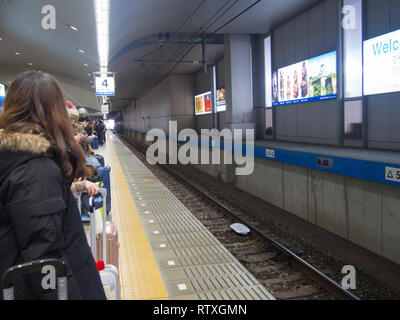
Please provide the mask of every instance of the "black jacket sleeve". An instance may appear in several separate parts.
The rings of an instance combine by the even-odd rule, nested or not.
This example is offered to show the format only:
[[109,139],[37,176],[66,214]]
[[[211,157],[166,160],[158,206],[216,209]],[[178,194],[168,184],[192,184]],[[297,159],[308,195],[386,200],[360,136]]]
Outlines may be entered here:
[[[66,209],[66,204],[64,198],[64,186],[61,171],[55,162],[47,158],[37,158],[18,167],[10,176],[7,209],[23,262],[28,262],[48,258],[63,259],[69,265],[64,253],[63,217]],[[43,275],[37,274],[28,278],[33,292],[39,299],[56,299],[56,292],[52,290],[44,290],[42,284]],[[78,300],[80,294],[73,276],[69,269],[69,295]]]

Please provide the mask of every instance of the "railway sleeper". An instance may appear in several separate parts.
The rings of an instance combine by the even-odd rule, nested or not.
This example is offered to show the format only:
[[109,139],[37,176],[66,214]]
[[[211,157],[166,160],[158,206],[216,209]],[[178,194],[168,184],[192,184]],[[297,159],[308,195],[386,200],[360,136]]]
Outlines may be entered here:
[[278,273],[285,269],[286,269],[290,266],[289,265],[288,263],[283,263],[272,266],[251,266],[248,268],[250,272],[257,274],[268,273]]
[[255,263],[266,262],[276,257],[277,255],[277,253],[262,253],[264,254],[259,254],[253,255],[249,257],[238,257],[238,260],[242,262],[249,263]]
[[312,286],[305,286],[298,289],[294,289],[289,291],[282,291],[274,292],[272,293],[276,299],[280,300],[297,299],[312,296],[319,293],[320,291],[319,289]]
[[259,281],[266,286],[279,285],[287,283],[289,283],[297,281],[304,279],[304,274],[300,273],[296,273],[294,274],[282,277],[273,278]]

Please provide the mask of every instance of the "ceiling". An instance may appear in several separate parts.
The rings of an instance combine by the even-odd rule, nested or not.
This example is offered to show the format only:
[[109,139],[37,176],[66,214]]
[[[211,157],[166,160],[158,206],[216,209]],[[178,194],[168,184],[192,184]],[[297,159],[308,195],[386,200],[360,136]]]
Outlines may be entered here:
[[[18,73],[31,69],[52,73],[56,76],[67,94],[66,98],[76,104],[98,109],[97,102],[91,82],[92,78],[87,75],[98,70],[98,59],[96,37],[96,28],[93,1],[71,0],[66,1],[32,0],[0,0],[0,37],[4,39],[0,41],[0,81],[6,84],[14,79]],[[43,6],[53,4],[56,9],[56,30],[42,30],[42,20],[45,15],[41,13]],[[77,27],[79,31],[71,30],[70,25]],[[78,52],[79,49],[84,50],[85,54]],[[17,51],[21,55],[16,55]]]
[[[200,44],[174,43],[174,34],[187,34],[198,35],[202,33],[267,33],[274,27],[309,7],[317,4],[321,0],[262,0],[253,7],[246,11],[256,0],[111,0],[110,25],[110,71],[116,72],[116,97],[112,99],[115,107],[126,105],[132,100],[139,98],[150,90],[169,74],[193,73],[201,70],[202,64],[167,62],[171,57],[173,61],[186,60],[202,61],[202,49]],[[29,69],[36,69],[51,73],[57,76],[70,100],[77,104],[92,108],[99,109],[92,85],[91,73],[99,70],[98,61],[94,7],[93,0],[0,0],[0,47],[0,82],[10,82],[19,72]],[[41,23],[44,16],[41,14],[42,6],[52,4],[56,9],[57,21],[56,30],[42,30]],[[224,49],[222,44],[209,44],[206,48],[206,61],[214,61],[223,57]],[[159,41],[141,41],[153,35],[157,38],[158,34],[170,32],[170,39],[164,41],[161,47]],[[133,50],[123,50],[131,44],[137,44]],[[143,63],[133,61],[138,59],[151,60]],[[78,31],[71,30],[70,25],[77,27]],[[228,21],[238,17],[222,28]],[[80,48],[84,53],[78,52]]]

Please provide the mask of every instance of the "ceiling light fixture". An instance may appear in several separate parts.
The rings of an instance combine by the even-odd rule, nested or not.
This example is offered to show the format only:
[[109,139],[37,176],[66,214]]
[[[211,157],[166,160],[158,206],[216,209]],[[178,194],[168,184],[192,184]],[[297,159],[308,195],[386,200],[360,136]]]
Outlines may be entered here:
[[110,8],[110,0],[95,0],[96,19],[97,35],[98,53],[99,57],[100,73],[108,73],[109,44],[109,30]]

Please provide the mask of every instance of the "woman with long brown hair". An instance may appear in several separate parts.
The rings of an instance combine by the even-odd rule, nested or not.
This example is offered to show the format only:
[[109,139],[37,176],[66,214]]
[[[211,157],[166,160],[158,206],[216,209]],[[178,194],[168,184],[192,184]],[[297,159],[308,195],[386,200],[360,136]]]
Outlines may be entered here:
[[[78,207],[70,189],[71,182],[85,178],[85,156],[79,144],[75,142],[69,120],[62,91],[54,77],[40,72],[30,71],[19,75],[9,88],[4,107],[4,112],[0,117],[0,276],[10,267],[21,263],[50,258],[65,260],[68,271],[68,291],[70,299],[105,299],[103,287],[81,223]],[[43,275],[37,274],[19,279],[15,285],[15,298],[20,299],[56,299],[56,292],[43,289],[41,284]]]

